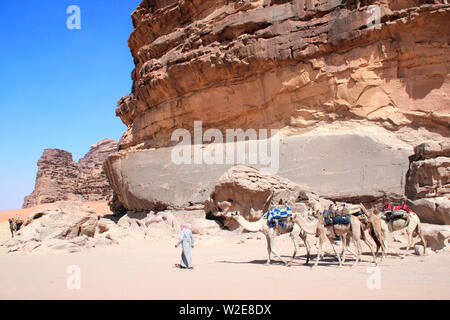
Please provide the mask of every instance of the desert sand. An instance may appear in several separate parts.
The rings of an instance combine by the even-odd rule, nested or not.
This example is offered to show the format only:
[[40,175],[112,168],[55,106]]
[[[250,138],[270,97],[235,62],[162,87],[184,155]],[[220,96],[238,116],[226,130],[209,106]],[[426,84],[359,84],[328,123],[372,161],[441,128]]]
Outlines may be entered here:
[[[374,270],[367,247],[363,246],[365,253],[363,260],[357,267],[351,268],[352,260],[340,269],[332,256],[327,256],[316,269],[304,265],[306,250],[301,248],[295,265],[289,268],[276,261],[270,266],[264,265],[267,256],[265,240],[260,234],[235,234],[225,230],[213,235],[195,236],[197,244],[193,250],[194,270],[181,270],[174,267],[179,261],[181,250],[173,248],[177,240],[176,235],[156,236],[146,240],[136,237],[127,238],[118,245],[99,247],[78,253],[67,253],[44,255],[7,254],[0,251],[0,299],[207,299],[267,299],[271,300],[318,299],[450,299],[450,252],[444,251],[424,257],[411,254],[404,259],[389,256],[380,267],[380,288],[368,288],[368,281]],[[78,290],[68,290],[67,283],[70,276],[67,272],[70,266],[79,266],[81,286]],[[292,255],[293,246],[288,236],[281,236],[275,242],[278,250],[286,259]],[[10,238],[7,222],[0,222],[0,241]],[[100,213],[107,208],[98,203]],[[393,243],[394,248],[402,245]],[[1,214],[7,216],[12,212]]]

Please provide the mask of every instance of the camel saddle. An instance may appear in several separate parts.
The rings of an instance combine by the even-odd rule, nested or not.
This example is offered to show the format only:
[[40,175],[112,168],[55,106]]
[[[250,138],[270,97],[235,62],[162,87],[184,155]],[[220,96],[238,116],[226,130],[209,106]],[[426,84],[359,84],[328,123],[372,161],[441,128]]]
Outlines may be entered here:
[[350,207],[345,206],[343,210],[343,214],[348,215],[360,216],[364,214],[361,207],[359,205],[355,205],[353,206],[348,206]]
[[404,204],[398,206],[391,204],[386,204],[384,208],[383,207],[384,214],[388,222],[393,221],[399,219],[407,219],[409,214],[412,214],[413,212],[409,207]]
[[400,219],[405,219],[405,221],[408,217],[408,213],[406,211],[402,210],[395,210],[393,211],[387,211],[385,212],[385,216],[388,222],[393,221]]
[[324,218],[324,223],[326,226],[329,225],[334,225],[338,224],[345,225],[350,224],[350,219],[351,219],[349,214],[345,215],[339,215],[339,214],[335,216],[330,216],[328,210],[326,210],[323,212]]
[[272,207],[264,216],[264,218],[268,220],[269,225],[270,229],[275,227],[277,223],[283,228],[287,228],[286,224],[285,223],[291,216],[292,218],[292,209],[288,206],[281,208]]

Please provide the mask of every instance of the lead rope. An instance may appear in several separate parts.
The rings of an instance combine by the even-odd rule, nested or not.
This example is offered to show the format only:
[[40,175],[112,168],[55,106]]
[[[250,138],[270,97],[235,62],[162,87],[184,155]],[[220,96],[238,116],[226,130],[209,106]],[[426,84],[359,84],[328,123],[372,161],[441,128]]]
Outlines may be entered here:
[[229,220],[222,226],[220,226],[220,229],[214,233],[208,236],[207,238],[200,241],[196,244],[194,245],[197,246],[202,243],[207,241],[208,240],[209,240],[214,236],[225,229],[227,227],[230,220]]

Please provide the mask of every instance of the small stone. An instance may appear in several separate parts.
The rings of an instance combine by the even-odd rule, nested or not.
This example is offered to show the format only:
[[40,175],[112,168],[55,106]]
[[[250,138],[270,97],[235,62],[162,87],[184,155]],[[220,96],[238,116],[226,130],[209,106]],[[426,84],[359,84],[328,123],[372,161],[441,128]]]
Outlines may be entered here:
[[423,256],[424,248],[422,245],[415,245],[414,250],[415,248],[415,254],[419,256]]

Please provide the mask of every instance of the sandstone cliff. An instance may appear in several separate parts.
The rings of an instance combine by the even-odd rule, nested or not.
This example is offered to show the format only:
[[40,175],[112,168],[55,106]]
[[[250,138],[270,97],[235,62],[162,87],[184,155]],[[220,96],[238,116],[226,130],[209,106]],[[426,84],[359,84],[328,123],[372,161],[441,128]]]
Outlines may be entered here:
[[167,145],[173,130],[181,127],[192,130],[194,120],[202,120],[204,128],[283,128],[286,134],[305,129],[309,130],[324,123],[347,120],[373,122],[389,130],[412,131],[419,126],[448,134],[450,118],[449,111],[450,106],[448,69],[450,60],[449,35],[449,5],[431,5],[424,1],[391,1],[379,3],[380,17],[379,30],[368,22],[371,12],[367,7],[357,10],[351,4],[341,5],[341,0],[315,1],[313,9],[300,12],[297,1],[258,1],[189,0],[185,1],[143,1],[132,17],[135,28],[129,42],[136,66],[132,76],[134,82],[131,94],[119,101],[117,112],[128,128],[120,142],[122,149],[144,143],[146,147]]
[[411,158],[410,168],[407,175],[406,194],[410,200],[409,204],[420,216],[424,222],[450,224],[450,143],[425,143],[415,147],[415,153]]
[[449,69],[450,5],[424,1],[368,1],[359,9],[351,1],[251,0],[246,1],[206,0],[165,1],[147,0],[141,3],[132,16],[134,27],[129,43],[136,67],[132,74],[133,83],[132,92],[119,101],[116,113],[128,127],[120,142],[120,152],[107,159],[105,170],[118,199],[127,209],[142,210],[168,206],[183,206],[204,201],[219,178],[230,166],[176,166],[171,161],[171,135],[175,129],[183,128],[193,132],[195,120],[202,121],[203,129],[217,128],[223,132],[227,129],[281,129],[279,175],[296,183],[305,184],[320,195],[335,200],[373,201],[381,199],[405,199],[405,180],[413,147],[425,141],[443,142],[450,141],[450,93]]
[[81,200],[92,201],[105,200],[111,197],[112,192],[103,170],[103,163],[107,157],[117,151],[118,144],[115,140],[105,139],[93,145],[90,150],[78,163],[73,161],[72,154],[66,151],[57,149],[46,149],[38,163],[38,170],[35,189],[29,196],[25,197],[23,207],[26,208],[42,204],[55,202],[63,200]]

